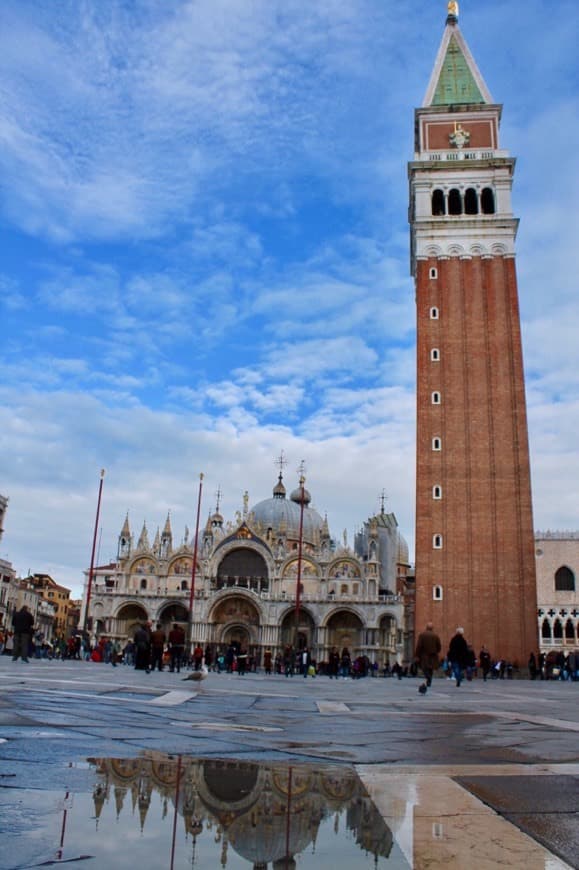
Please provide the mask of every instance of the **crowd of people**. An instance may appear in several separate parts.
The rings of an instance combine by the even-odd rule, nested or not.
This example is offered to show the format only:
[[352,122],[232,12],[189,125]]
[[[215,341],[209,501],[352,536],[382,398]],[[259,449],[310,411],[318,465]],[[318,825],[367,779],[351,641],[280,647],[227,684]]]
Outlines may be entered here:
[[[477,657],[473,648],[467,641],[462,627],[458,627],[450,642],[445,657],[441,659],[442,647],[440,639],[434,630],[433,623],[428,622],[424,631],[419,634],[416,645],[414,665],[422,670],[424,681],[419,688],[419,694],[425,694],[431,686],[434,673],[440,668],[447,679],[454,679],[458,688],[465,678],[468,682],[481,675],[484,683],[489,679],[513,679],[515,669],[515,665],[507,659],[501,658],[493,659],[487,647],[483,645]],[[579,681],[579,651],[559,652],[553,651],[547,654],[542,652],[537,656],[531,651],[527,665],[530,679],[548,680],[553,679]]]
[[[210,644],[203,646],[197,643],[189,654],[185,629],[176,623],[167,631],[159,624],[142,623],[124,644],[113,638],[102,636],[92,646],[80,633],[50,644],[34,626],[34,619],[26,605],[13,613],[11,630],[0,627],[0,653],[27,662],[32,658],[84,659],[116,666],[122,664],[147,672],[167,670],[178,673],[183,669],[212,671],[243,675],[262,671],[266,675],[314,677],[319,675],[335,679],[356,679],[381,676],[398,678],[417,677],[421,671],[424,679],[418,690],[424,695],[432,685],[433,677],[438,673],[454,681],[457,686],[480,676],[484,682],[491,679],[512,679],[517,668],[513,663],[500,657],[494,659],[484,644],[477,655],[466,639],[463,628],[458,626],[444,656],[441,643],[432,623],[428,623],[417,639],[414,660],[408,663],[373,662],[365,655],[351,655],[349,649],[333,647],[326,661],[318,662],[307,647],[296,649],[289,644],[276,651],[268,647],[262,651],[249,650],[236,641],[222,647]],[[579,650],[566,652],[560,650],[547,653],[530,653],[526,668],[531,680],[579,681]]]

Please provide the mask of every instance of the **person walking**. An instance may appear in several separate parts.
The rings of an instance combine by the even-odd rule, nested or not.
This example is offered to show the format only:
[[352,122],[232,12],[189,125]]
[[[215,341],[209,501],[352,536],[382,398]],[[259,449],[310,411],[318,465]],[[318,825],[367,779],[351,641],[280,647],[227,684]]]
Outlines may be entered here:
[[175,623],[168,635],[170,658],[170,671],[180,673],[181,663],[185,645],[185,633],[182,627]]
[[157,623],[156,629],[151,634],[151,667],[154,672],[156,666],[160,672],[163,670],[163,657],[166,639],[161,623]]
[[241,647],[241,648],[237,656],[238,675],[245,675],[247,670],[247,663],[248,655],[245,647]]
[[481,668],[483,676],[483,681],[486,682],[491,668],[491,657],[489,652],[485,645],[483,645],[480,651],[479,656],[479,661]]
[[13,638],[13,646],[12,661],[17,661],[19,657],[24,662],[28,663],[28,657],[34,622],[34,618],[30,612],[27,605],[22,605],[21,609],[13,613],[12,626],[14,631]]
[[[425,678],[425,689],[431,686],[434,671],[439,667],[440,662],[439,657],[441,650],[441,642],[439,637],[434,631],[433,622],[428,622],[424,631],[420,633],[417,642],[415,652],[415,660],[420,666]],[[425,695],[425,690],[420,692]]]
[[150,674],[150,657],[151,651],[150,634],[146,625],[140,625],[137,629],[134,636],[135,650],[135,669],[144,670]]
[[456,686],[459,687],[463,679],[463,671],[468,667],[469,661],[469,654],[468,645],[464,636],[464,629],[461,627],[457,627],[456,632],[450,642],[447,657],[451,664],[454,677],[456,681]]

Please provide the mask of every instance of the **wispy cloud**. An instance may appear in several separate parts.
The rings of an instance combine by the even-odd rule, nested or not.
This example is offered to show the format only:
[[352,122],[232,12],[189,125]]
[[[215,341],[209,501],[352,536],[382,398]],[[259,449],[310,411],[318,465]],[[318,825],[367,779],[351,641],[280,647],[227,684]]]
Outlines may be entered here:
[[[114,555],[116,533],[128,508],[136,526],[146,517],[152,528],[172,508],[176,525],[190,524],[195,476],[200,469],[225,492],[224,514],[232,516],[248,487],[252,501],[268,496],[275,478],[273,459],[283,447],[296,465],[304,457],[314,498],[336,532],[360,523],[375,507],[382,487],[412,545],[414,485],[414,288],[408,272],[407,161],[413,154],[413,109],[422,101],[444,24],[444,2],[413,11],[392,0],[179,0],[175,3],[6,0],[0,10],[0,237],[0,304],[2,327],[0,405],[2,488],[11,499],[3,545],[20,570],[50,570],[77,585],[86,564],[98,468],[107,467],[102,557]],[[556,16],[547,0],[491,0],[462,11],[461,26],[495,99],[503,103],[502,142],[517,158],[513,207],[520,218],[518,267],[528,392],[536,522],[540,525],[579,526],[576,493],[579,487],[576,275],[579,271],[576,154],[579,137],[579,20],[575,0],[559,0]]]

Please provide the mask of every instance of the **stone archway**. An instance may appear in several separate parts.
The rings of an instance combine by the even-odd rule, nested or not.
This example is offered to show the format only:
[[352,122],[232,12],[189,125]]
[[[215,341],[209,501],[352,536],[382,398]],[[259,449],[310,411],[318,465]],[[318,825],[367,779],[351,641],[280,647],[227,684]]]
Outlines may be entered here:
[[171,602],[162,607],[158,614],[157,622],[161,623],[163,629],[167,635],[174,624],[178,624],[187,631],[189,619],[189,611],[185,606],[177,602]]
[[121,606],[115,618],[115,630],[114,634],[119,638],[132,638],[137,627],[143,623],[149,621],[149,614],[144,606],[135,602],[129,602]]
[[[300,608],[297,630],[297,649],[299,650],[307,648],[311,650],[315,649],[316,641],[316,627],[313,618],[307,610]],[[281,641],[282,647],[291,646],[296,648],[296,612],[293,608],[284,617],[281,624]]]
[[215,582],[218,589],[229,588],[246,588],[256,592],[268,591],[269,585],[268,567],[264,556],[255,549],[248,547],[236,547],[225,554],[217,569]]
[[353,658],[363,651],[364,645],[363,630],[364,626],[361,618],[351,611],[347,610],[338,610],[331,615],[327,622],[326,641],[326,646],[329,651],[335,646],[340,653],[346,647]]
[[231,644],[243,646],[252,654],[255,652],[260,640],[260,614],[254,603],[244,596],[232,593],[221,600],[212,611],[209,622],[212,626],[211,634],[218,647],[225,648]]

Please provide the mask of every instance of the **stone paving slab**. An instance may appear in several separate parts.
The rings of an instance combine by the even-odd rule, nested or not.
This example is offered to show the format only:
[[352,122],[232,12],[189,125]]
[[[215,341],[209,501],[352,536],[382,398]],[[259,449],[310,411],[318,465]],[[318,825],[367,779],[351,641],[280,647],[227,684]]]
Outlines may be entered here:
[[[316,766],[331,761],[346,767],[356,762],[361,776],[384,802],[383,811],[403,844],[409,820],[416,818],[412,840],[413,860],[425,860],[424,867],[494,868],[499,863],[529,870],[573,866],[564,844],[572,843],[576,814],[570,799],[564,807],[554,794],[568,794],[578,775],[579,685],[517,681],[466,684],[457,692],[448,682],[436,679],[432,691],[423,697],[416,692],[419,681],[371,679],[350,681],[288,679],[261,675],[211,675],[191,692],[192,684],[166,672],[151,674],[81,662],[33,662],[20,668],[0,658],[0,739],[0,797],[15,793],[14,781],[41,789],[75,779],[65,772],[67,764],[84,764],[89,757],[133,757],[145,750],[198,757],[306,761]],[[449,799],[462,795],[465,811],[437,814],[434,797],[420,812],[411,801],[412,788],[423,788],[421,776],[430,776],[434,787],[442,782]],[[476,846],[490,817],[496,835],[495,850]],[[464,820],[468,814],[478,835],[472,837]],[[473,793],[484,786],[486,798],[480,799]]]

